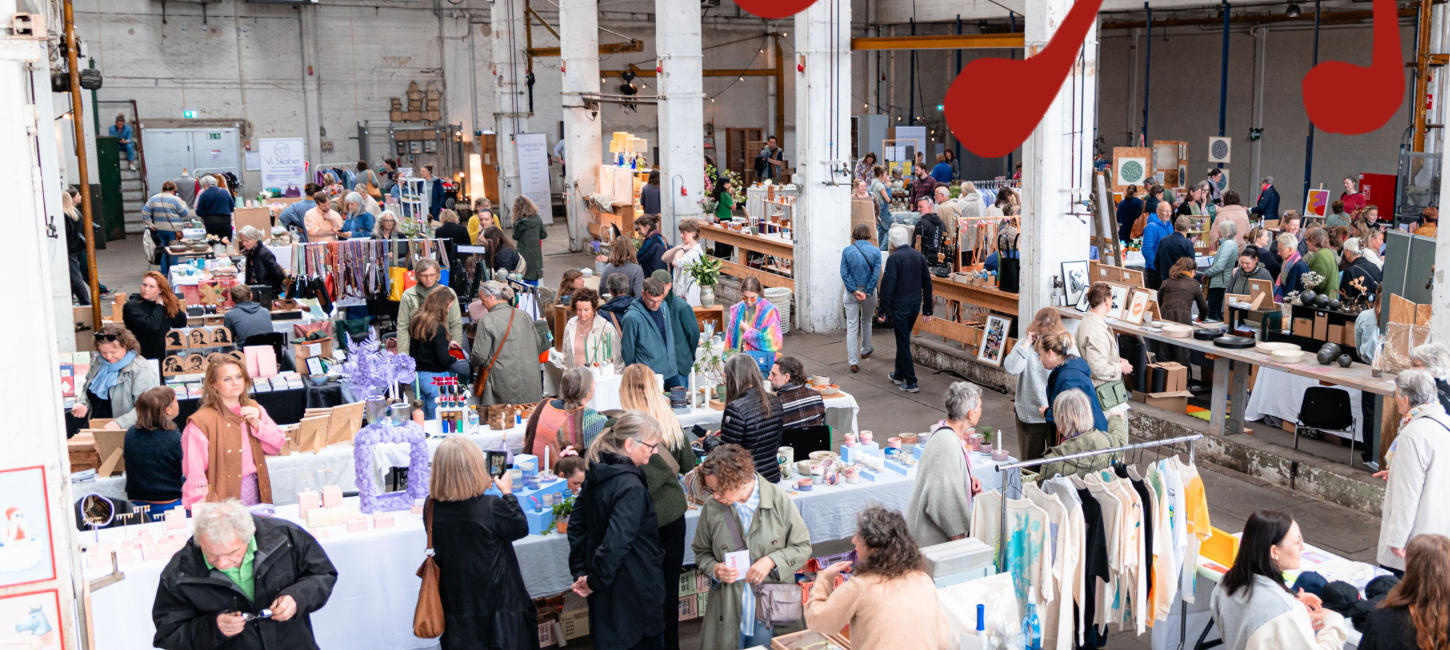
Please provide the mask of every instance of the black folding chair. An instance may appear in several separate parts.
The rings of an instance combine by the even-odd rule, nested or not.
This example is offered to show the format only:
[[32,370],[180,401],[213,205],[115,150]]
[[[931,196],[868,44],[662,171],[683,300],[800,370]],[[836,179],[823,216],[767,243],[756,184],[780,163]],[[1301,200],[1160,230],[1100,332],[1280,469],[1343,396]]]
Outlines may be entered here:
[[800,459],[806,458],[813,451],[831,451],[831,431],[828,425],[817,425],[805,427],[787,428],[782,430],[781,446],[790,446],[794,451],[795,458]]
[[1330,432],[1339,433],[1349,438],[1350,442],[1349,465],[1353,466],[1356,419],[1353,414],[1349,393],[1345,389],[1317,386],[1306,388],[1296,422],[1296,434],[1294,440],[1294,447],[1297,451],[1299,436],[1311,432]]

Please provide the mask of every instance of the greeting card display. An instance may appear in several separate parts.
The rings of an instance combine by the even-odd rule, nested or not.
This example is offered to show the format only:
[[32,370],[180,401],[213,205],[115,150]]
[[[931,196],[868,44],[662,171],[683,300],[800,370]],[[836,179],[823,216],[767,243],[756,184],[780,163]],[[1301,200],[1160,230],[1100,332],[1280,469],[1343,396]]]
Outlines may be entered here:
[[[0,470],[0,588],[55,579],[54,557],[51,548],[51,528],[44,468],[38,466],[4,470]],[[15,628],[0,625],[0,630],[8,631]],[[0,616],[0,623],[7,622],[4,616]]]

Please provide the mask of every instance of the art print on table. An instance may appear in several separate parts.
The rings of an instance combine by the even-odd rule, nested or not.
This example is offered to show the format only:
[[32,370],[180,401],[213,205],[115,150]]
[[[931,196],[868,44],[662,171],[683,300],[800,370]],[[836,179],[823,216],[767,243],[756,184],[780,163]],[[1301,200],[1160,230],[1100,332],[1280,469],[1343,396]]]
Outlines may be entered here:
[[188,336],[188,348],[203,348],[208,347],[208,342],[209,338],[205,328],[196,328],[191,330]]
[[[0,471],[0,588],[55,579],[55,567],[51,544],[51,528],[44,468],[38,466]],[[0,625],[0,631],[11,629]]]
[[1062,276],[1068,305],[1076,305],[1085,294],[1091,283],[1089,277],[1089,264],[1087,260],[1062,263]]
[[0,597],[0,646],[17,646],[25,650],[59,650],[62,646],[60,624],[58,591],[52,590],[23,593]]
[[1111,290],[1111,305],[1107,314],[1106,318],[1122,320],[1125,314],[1125,309],[1129,302],[1128,289],[1126,286],[1108,283],[1108,286]]
[[1141,290],[1133,291],[1126,310],[1123,315],[1122,320],[1135,325],[1141,325],[1150,300],[1149,292]]
[[996,365],[1001,365],[1005,353],[1006,341],[1011,320],[1000,316],[991,315],[987,317],[987,323],[979,347],[978,360]]

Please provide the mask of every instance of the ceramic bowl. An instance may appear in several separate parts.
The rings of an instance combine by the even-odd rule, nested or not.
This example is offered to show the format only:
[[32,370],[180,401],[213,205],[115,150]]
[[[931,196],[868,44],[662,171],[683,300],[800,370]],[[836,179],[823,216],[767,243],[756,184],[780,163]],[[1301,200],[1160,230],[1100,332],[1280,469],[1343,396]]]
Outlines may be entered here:
[[822,450],[820,451],[811,452],[808,457],[812,460],[816,461],[831,460],[839,459],[839,454],[829,451]]
[[806,460],[796,462],[796,468],[801,475],[808,476],[812,474],[814,469],[818,464],[818,461]]
[[808,383],[813,386],[820,387],[830,385],[830,378],[825,376],[816,375],[808,378]]
[[1182,324],[1165,323],[1162,328],[1164,336],[1178,338],[1190,338],[1193,332],[1193,328]]
[[1284,350],[1291,351],[1296,351],[1301,350],[1299,346],[1295,344],[1284,342],[1258,342],[1255,347],[1255,350],[1262,353],[1271,355],[1276,351]]
[[837,394],[841,391],[839,385],[831,384],[826,385],[818,385],[817,389],[822,396],[832,396]]

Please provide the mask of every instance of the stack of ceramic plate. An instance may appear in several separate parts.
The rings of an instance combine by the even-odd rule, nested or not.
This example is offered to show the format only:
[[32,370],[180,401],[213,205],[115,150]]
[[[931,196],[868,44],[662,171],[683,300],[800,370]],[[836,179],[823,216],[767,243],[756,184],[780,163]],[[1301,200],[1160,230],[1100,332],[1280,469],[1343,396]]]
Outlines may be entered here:
[[1165,323],[1162,327],[1164,336],[1178,338],[1189,338],[1195,330],[1191,327],[1186,325],[1171,323]]
[[1281,363],[1298,363],[1303,361],[1305,357],[1305,353],[1295,345],[1292,349],[1282,349],[1273,351],[1270,356],[1274,362]]
[[1276,351],[1284,350],[1287,351],[1297,351],[1301,348],[1296,344],[1284,342],[1258,342],[1255,347],[1256,351],[1269,355],[1271,355]]

